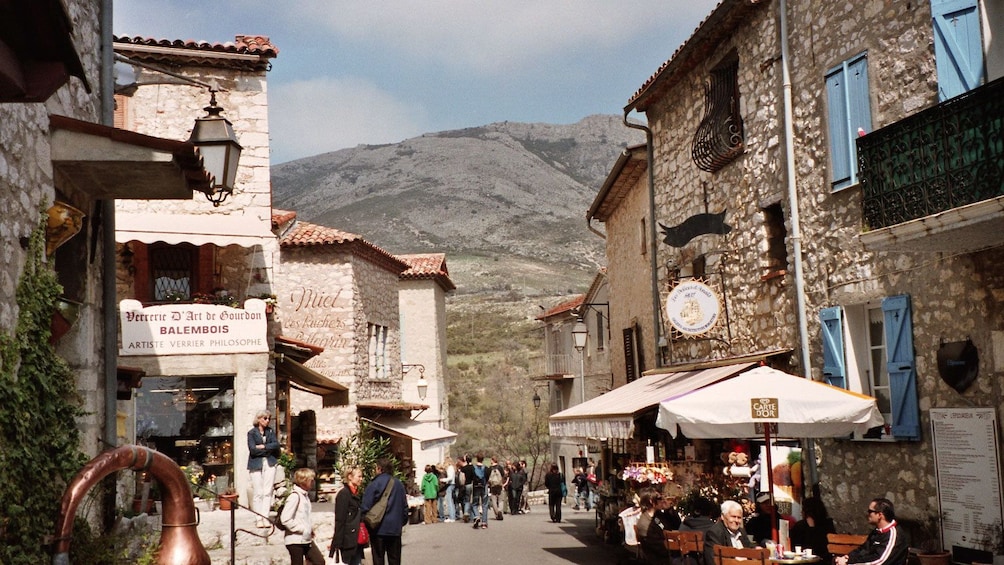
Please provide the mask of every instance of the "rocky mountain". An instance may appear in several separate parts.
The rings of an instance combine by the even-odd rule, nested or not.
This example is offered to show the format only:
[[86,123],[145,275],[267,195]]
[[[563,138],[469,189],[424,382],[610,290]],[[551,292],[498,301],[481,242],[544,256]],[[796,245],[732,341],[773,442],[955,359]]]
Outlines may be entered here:
[[505,122],[458,130],[430,133],[394,144],[361,146],[288,162],[271,167],[275,207],[296,211],[301,219],[358,234],[368,241],[397,254],[436,251],[448,253],[448,266],[461,294],[494,291],[516,292],[524,296],[555,295],[581,291],[603,261],[603,241],[586,228],[585,214],[617,158],[626,146],[645,141],[641,131],[625,127],[619,116],[595,115],[569,125]]

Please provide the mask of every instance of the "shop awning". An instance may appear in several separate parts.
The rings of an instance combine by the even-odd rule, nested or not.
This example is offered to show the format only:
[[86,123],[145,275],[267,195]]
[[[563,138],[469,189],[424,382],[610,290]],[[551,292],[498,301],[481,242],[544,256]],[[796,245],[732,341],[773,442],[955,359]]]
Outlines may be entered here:
[[293,387],[322,396],[324,406],[343,406],[348,404],[349,388],[330,379],[324,375],[284,355],[276,364],[276,374],[280,377],[288,378]]
[[709,385],[753,367],[756,363],[744,362],[711,368],[676,372],[645,376],[593,399],[552,415],[549,420],[550,436],[589,438],[614,438],[627,439],[632,438],[635,418],[649,409],[657,408],[662,400]]
[[196,215],[139,213],[131,212],[116,212],[116,242],[121,243],[137,241],[147,244],[161,242],[170,244],[189,243],[198,246],[206,244],[212,244],[223,247],[230,245],[238,245],[244,247],[262,245],[268,240],[276,237],[270,230],[270,220],[262,220],[258,218],[239,215],[211,214]]
[[66,182],[87,193],[96,199],[131,199],[136,200],[191,199],[194,191],[211,192],[211,175],[205,170],[202,157],[195,145],[189,142],[161,138],[59,115],[49,115],[51,159],[57,182]]
[[421,442],[421,449],[425,450],[443,445],[452,445],[458,435],[431,422],[421,422],[404,418],[392,418],[376,420],[361,418],[375,429],[388,434],[411,439]]

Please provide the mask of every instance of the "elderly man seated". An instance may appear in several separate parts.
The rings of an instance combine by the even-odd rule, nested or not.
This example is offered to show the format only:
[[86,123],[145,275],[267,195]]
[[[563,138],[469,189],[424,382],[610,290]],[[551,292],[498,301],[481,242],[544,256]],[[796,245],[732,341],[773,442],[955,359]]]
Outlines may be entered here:
[[714,564],[714,546],[729,546],[737,548],[751,548],[755,545],[750,541],[746,531],[743,526],[743,510],[741,504],[733,500],[727,500],[721,504],[721,516],[718,522],[706,531],[704,539],[705,564]]

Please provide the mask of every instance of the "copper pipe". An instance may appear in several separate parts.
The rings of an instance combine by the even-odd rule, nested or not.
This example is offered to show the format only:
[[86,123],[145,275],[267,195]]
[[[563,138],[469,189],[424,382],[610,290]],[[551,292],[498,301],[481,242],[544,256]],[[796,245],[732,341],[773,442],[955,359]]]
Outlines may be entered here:
[[184,474],[176,463],[161,453],[142,446],[125,445],[99,455],[86,464],[70,483],[61,501],[59,517],[57,521],[56,550],[52,560],[53,565],[69,565],[69,551],[76,510],[88,491],[102,479],[113,472],[124,469],[148,472],[161,483],[165,496],[162,506],[162,530],[157,561],[158,565],[210,565],[211,560],[197,533],[198,518],[189,484]]

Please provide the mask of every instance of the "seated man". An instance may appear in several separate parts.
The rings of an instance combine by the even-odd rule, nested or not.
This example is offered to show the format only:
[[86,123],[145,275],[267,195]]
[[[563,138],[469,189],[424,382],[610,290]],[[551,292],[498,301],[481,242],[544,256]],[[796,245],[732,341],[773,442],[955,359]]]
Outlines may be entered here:
[[835,557],[834,561],[835,565],[864,564],[871,565],[905,565],[908,555],[908,542],[904,533],[896,523],[893,505],[887,498],[875,498],[869,504],[867,511],[867,521],[875,528],[868,536],[864,544],[847,555]]
[[705,532],[704,542],[705,564],[715,564],[714,551],[714,546],[729,546],[737,548],[751,548],[755,545],[750,542],[746,531],[743,526],[743,513],[742,506],[734,500],[728,500],[721,504],[721,519]]

